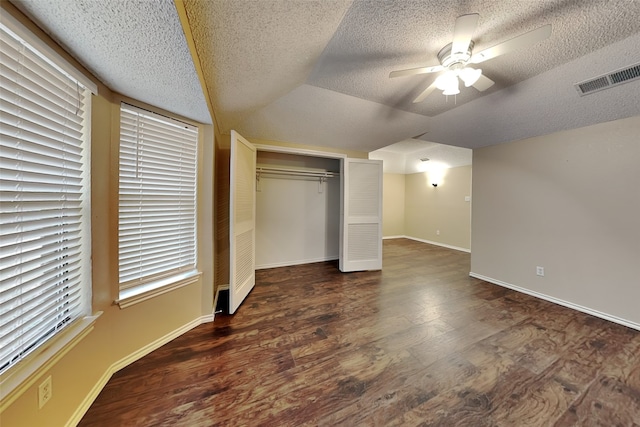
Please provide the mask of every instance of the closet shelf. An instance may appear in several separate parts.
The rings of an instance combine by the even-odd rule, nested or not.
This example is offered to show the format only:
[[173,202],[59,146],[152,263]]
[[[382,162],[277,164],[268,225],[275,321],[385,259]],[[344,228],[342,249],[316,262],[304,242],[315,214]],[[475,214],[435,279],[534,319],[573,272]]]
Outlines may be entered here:
[[270,175],[291,176],[306,177],[324,179],[331,178],[339,176],[339,172],[295,169],[278,168],[266,167],[256,167],[256,174],[258,180],[261,175]]

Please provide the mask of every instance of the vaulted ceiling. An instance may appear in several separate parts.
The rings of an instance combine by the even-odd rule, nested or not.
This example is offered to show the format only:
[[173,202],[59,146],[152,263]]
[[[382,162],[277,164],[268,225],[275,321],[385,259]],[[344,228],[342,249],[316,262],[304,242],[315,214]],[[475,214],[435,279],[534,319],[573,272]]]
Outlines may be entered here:
[[[209,0],[103,1],[15,0],[15,4],[114,91],[208,124],[213,116],[221,133],[236,129],[246,137],[370,151],[411,138],[469,148],[495,144],[640,114],[640,80],[580,97],[573,84],[640,62],[640,2],[631,0],[464,0]],[[389,79],[392,70],[438,65],[437,52],[451,40],[457,16],[479,12],[478,25],[472,37],[475,53],[547,24],[552,24],[552,36],[532,46],[494,58],[478,65],[496,84],[484,92],[462,87],[458,97],[446,97],[436,90],[421,103],[413,103],[414,98],[435,80],[435,73]]]

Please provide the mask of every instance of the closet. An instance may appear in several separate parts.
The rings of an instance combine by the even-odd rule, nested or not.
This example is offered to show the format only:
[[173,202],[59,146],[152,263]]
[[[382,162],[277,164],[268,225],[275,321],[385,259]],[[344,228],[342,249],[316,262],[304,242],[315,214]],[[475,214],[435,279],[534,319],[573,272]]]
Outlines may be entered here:
[[233,314],[255,284],[255,269],[339,259],[339,270],[344,272],[382,269],[382,161],[349,158],[339,154],[252,144],[233,130],[231,136],[230,189],[230,262],[229,311]]
[[295,154],[270,152],[257,150],[256,182],[256,269],[268,268],[339,259],[340,205],[340,160]]

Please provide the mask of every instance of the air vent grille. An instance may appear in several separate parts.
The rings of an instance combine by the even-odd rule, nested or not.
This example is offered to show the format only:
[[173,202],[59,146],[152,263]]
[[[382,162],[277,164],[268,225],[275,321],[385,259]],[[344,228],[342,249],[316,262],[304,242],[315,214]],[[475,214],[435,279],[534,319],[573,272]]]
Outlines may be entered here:
[[610,78],[614,84],[625,82],[640,77],[640,64],[611,74]]
[[574,84],[574,86],[580,95],[584,95],[605,89],[635,80],[640,78],[640,64],[636,64],[589,80]]
[[605,77],[601,77],[596,79],[585,82],[578,85],[580,91],[584,94],[590,92],[596,91],[610,86],[609,80]]

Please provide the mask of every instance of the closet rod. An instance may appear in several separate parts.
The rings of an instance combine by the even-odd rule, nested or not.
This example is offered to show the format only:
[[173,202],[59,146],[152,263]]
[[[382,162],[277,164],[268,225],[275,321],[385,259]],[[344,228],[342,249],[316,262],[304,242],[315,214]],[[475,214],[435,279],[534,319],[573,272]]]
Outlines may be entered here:
[[295,176],[311,177],[322,178],[329,178],[334,177],[339,175],[339,173],[330,171],[323,172],[313,171],[308,171],[296,169],[275,168],[263,167],[257,167],[256,170],[257,175],[268,174],[286,175]]

